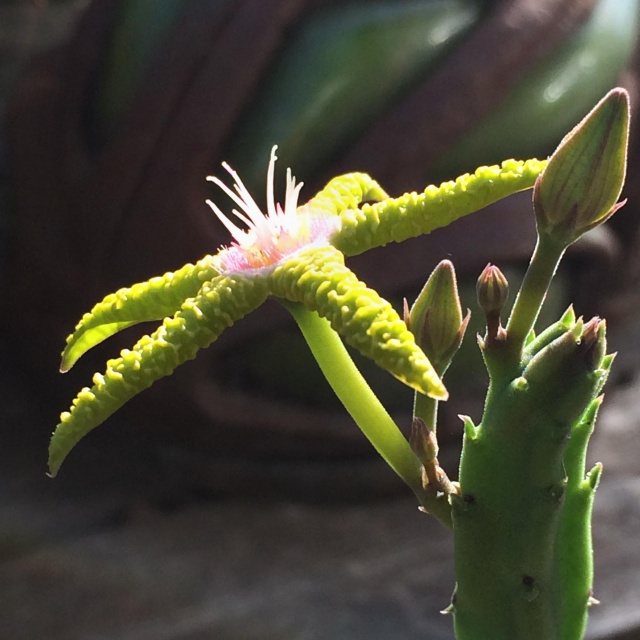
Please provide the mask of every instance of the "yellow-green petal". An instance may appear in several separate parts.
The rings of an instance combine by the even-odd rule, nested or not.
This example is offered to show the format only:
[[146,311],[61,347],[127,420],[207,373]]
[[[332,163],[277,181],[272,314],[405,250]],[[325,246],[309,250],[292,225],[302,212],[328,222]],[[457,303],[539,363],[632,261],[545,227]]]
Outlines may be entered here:
[[96,304],[90,312],[85,314],[67,339],[62,355],[60,370],[66,372],[89,350],[114,334],[130,326],[147,321],[159,320],[176,312],[185,299],[194,296],[205,282],[214,279],[218,274],[212,264],[212,256],[206,256],[195,264],[188,264],[177,270],[119,290],[106,296],[102,301]]
[[365,173],[354,172],[335,177],[330,180],[323,189],[314,196],[306,205],[311,212],[329,215],[338,215],[349,209],[356,209],[363,201],[381,201],[388,198],[388,194],[382,188],[378,182]]
[[63,413],[51,440],[49,451],[49,466],[51,475],[55,475],[64,459],[76,443],[91,430],[100,424],[133,397],[157,380],[170,374],[181,364],[195,357],[199,349],[209,346],[228,327],[264,302],[268,293],[265,280],[257,278],[250,279],[240,275],[219,276],[210,282],[206,282],[195,296],[184,301],[173,317],[167,317],[154,333],[143,337],[130,350],[124,349],[118,358],[109,361],[104,374],[95,374],[92,387],[82,389],[68,412]]
[[346,342],[354,347],[409,386],[422,393],[438,399],[447,399],[447,391],[424,353],[418,346],[413,335],[390,303],[360,281],[352,271],[345,266],[343,255],[332,246],[310,248],[296,254],[273,271],[269,280],[272,294],[294,302],[301,302],[309,309],[328,319],[333,329],[345,338]]
[[392,242],[398,242],[430,232],[516,192],[531,188],[546,165],[546,161],[533,159],[525,161],[507,160],[500,165],[479,167],[473,174],[465,174],[452,181],[444,182],[440,186],[430,185],[421,193],[411,192],[396,198],[347,210],[341,214],[341,230],[331,238],[332,245],[349,256]]

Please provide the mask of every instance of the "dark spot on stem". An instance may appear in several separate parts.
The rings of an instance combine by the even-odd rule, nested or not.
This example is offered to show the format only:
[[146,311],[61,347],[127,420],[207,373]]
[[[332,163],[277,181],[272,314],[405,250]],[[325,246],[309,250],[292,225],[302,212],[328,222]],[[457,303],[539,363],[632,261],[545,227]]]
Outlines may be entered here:
[[534,579],[531,575],[525,574],[522,577],[523,592],[523,596],[525,600],[529,602],[533,602],[539,595],[539,590]]

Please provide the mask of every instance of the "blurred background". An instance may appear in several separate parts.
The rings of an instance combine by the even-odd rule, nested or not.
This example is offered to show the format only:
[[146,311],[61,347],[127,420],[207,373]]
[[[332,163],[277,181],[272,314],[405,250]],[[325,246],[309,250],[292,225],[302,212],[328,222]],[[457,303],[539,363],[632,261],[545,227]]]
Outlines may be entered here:
[[[54,482],[45,477],[47,441],[61,411],[107,359],[135,340],[140,328],[101,344],[64,377],[57,373],[63,341],[83,313],[107,293],[214,253],[229,237],[204,202],[221,199],[206,175],[223,175],[220,165],[226,159],[260,199],[270,148],[277,143],[281,179],[287,165],[304,184],[303,201],[339,172],[368,171],[394,196],[509,158],[547,157],[567,131],[613,86],[624,85],[638,105],[640,0],[1,0],[0,5],[0,410],[0,634],[15,639],[183,639],[452,638],[451,621],[437,612],[446,606],[454,583],[449,533],[417,511],[409,495],[338,406],[286,314],[274,302],[241,322],[213,347],[143,394],[82,442]],[[573,301],[579,314],[607,317],[613,349],[620,351],[591,455],[606,465],[596,503],[596,596],[604,603],[593,611],[588,638],[628,639],[640,637],[640,554],[636,540],[640,516],[638,313],[640,169],[634,118],[625,205],[607,226],[588,234],[568,253],[544,312],[552,321]],[[457,267],[464,302],[476,317],[475,279],[488,261],[499,264],[515,289],[536,239],[529,192],[524,192],[424,238],[370,252],[349,262],[358,275],[400,308],[403,298],[413,299],[438,261],[449,257]],[[443,463],[454,477],[460,441],[459,413],[480,417],[485,378],[472,335],[482,327],[478,317],[446,380],[453,399],[442,408]],[[411,392],[362,361],[367,377],[403,428],[410,425]]]

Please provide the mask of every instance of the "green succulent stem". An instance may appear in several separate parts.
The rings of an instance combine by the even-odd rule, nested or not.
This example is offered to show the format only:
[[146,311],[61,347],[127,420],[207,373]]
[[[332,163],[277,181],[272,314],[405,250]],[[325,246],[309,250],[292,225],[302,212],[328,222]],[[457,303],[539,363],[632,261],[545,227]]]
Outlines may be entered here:
[[329,321],[310,311],[300,303],[281,301],[292,315],[299,327],[325,377],[335,393],[355,422],[376,450],[401,479],[412,489],[423,507],[446,527],[451,528],[451,507],[447,497],[423,490],[421,464],[412,450],[407,440],[372,390],[356,366],[337,333],[332,329]]
[[591,507],[600,467],[585,475],[584,455],[600,401],[599,397],[613,358],[596,356],[606,348],[604,324],[586,324],[569,309],[558,322],[525,347],[525,340],[534,323],[565,247],[543,236],[539,241],[507,327],[507,340],[483,344],[483,352],[491,378],[482,421],[478,426],[466,419],[459,477],[461,494],[452,496],[457,587],[452,607],[457,640],[582,640],[593,577],[590,527]]
[[[558,368],[550,363],[559,372],[544,379],[526,367],[522,375],[510,381],[505,375],[492,382],[492,392],[485,407],[482,423],[477,427],[467,420],[459,477],[462,494],[452,496],[457,587],[452,607],[457,640],[581,640],[584,632],[593,578],[590,524],[592,502],[600,471],[599,465],[589,474],[584,474],[584,453],[600,401],[596,399],[608,372],[608,364],[597,370]],[[579,363],[580,341],[578,337],[566,352],[568,362]]]
[[[553,547],[548,531],[552,520],[557,520],[558,516],[551,501],[536,505],[532,497],[540,491],[530,485],[531,471],[528,456],[531,448],[518,446],[515,451],[510,451],[514,437],[510,438],[503,428],[495,438],[497,427],[518,423],[522,411],[514,401],[519,392],[506,386],[501,389],[502,402],[490,403],[481,424],[472,437],[467,428],[460,474],[462,495],[454,500],[454,538],[457,585],[453,612],[457,640],[505,640],[552,639],[553,608],[549,598],[538,597],[523,625],[523,611],[528,605],[528,577],[533,578],[532,586],[549,581],[550,571],[546,559],[552,557]],[[490,437],[488,424],[495,437]]]

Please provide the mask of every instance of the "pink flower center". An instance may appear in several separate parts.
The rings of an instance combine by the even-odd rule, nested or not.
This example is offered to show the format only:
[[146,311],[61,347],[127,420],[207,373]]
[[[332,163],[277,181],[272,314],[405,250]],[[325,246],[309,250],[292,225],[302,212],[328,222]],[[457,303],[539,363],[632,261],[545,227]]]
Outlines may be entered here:
[[232,235],[234,242],[228,247],[222,248],[215,258],[219,269],[224,273],[256,270],[275,267],[280,261],[301,249],[317,243],[326,244],[330,234],[336,230],[339,219],[322,214],[314,214],[308,205],[298,207],[298,199],[303,183],[296,183],[289,168],[287,174],[284,208],[274,200],[274,179],[276,155],[276,146],[272,149],[267,175],[266,195],[267,199],[267,215],[262,212],[236,172],[226,162],[222,165],[233,178],[235,191],[231,189],[215,176],[206,178],[221,188],[225,193],[239,208],[231,210],[236,219],[246,225],[246,229],[240,228],[209,199],[207,203]]

